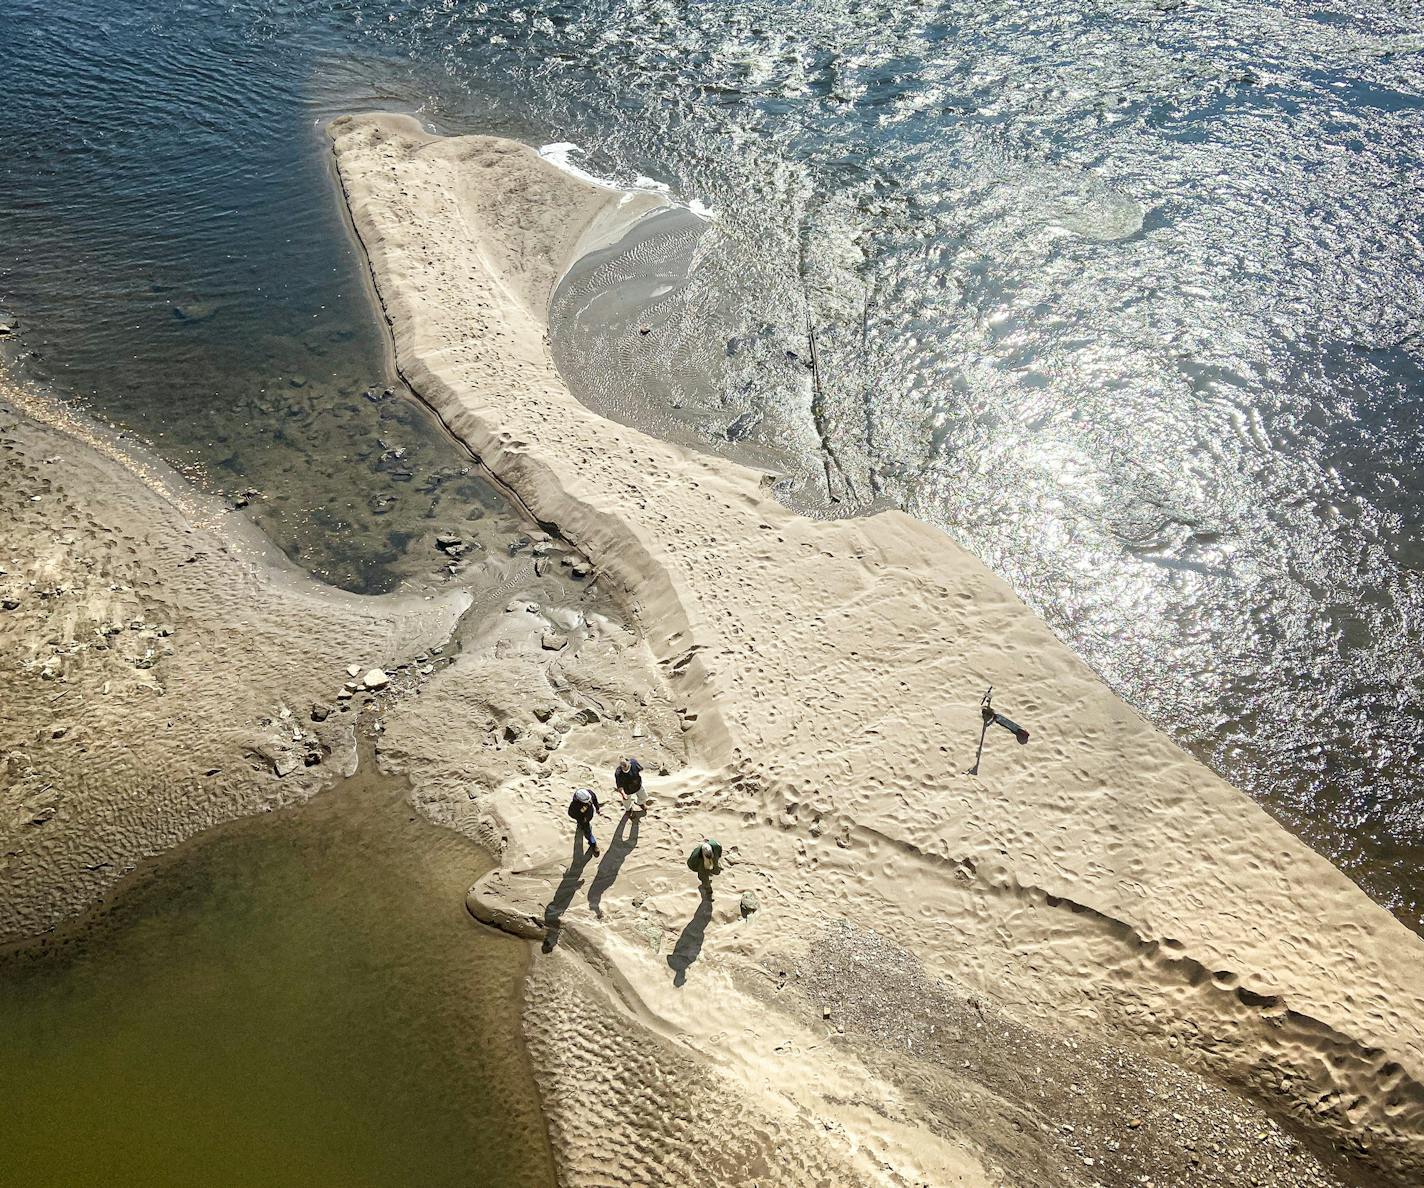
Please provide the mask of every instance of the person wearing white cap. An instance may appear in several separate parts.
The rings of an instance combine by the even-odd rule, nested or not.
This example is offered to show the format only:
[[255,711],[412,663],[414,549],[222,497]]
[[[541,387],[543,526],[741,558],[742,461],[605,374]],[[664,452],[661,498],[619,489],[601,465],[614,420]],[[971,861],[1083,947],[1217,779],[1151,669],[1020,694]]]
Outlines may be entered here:
[[590,788],[579,788],[575,792],[567,810],[570,818],[574,820],[576,826],[586,840],[592,855],[597,857],[600,852],[592,830],[592,819],[600,810],[599,802],[595,793]]
[[710,897],[712,893],[711,877],[720,872],[720,860],[723,852],[720,843],[713,839],[705,838],[690,853],[687,860],[687,866],[698,874],[703,894]]

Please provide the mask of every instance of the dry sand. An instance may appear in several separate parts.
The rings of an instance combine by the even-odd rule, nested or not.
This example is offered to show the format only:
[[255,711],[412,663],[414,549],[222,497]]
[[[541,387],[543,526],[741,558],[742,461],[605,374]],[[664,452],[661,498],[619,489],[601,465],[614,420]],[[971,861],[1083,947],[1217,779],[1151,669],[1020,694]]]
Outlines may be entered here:
[[[546,301],[566,263],[649,203],[574,177],[510,141],[427,136],[408,116],[339,118],[331,127],[341,180],[394,335],[398,365],[421,397],[532,509],[596,563],[602,584],[622,595],[640,639],[590,633],[591,687],[624,681],[619,712],[569,731],[556,751],[519,741],[505,769],[485,764],[465,795],[441,775],[462,759],[431,698],[460,713],[464,681],[512,717],[544,692],[469,662],[436,674],[387,755],[433,786],[437,810],[492,840],[504,864],[470,894],[475,912],[538,939],[551,954],[532,974],[526,1020],[566,1183],[885,1184],[1410,1184],[1424,1182],[1424,946],[1336,870],[1117,700],[991,573],[942,534],[895,512],[847,523],[800,519],[770,498],[762,475],[600,420],[571,397],[552,365],[545,338]],[[581,865],[562,808],[578,782],[606,791],[614,758],[632,747],[668,767],[635,840],[615,815],[600,820],[604,857]],[[1027,748],[993,732],[974,775],[978,697],[993,682],[1002,708],[1034,732]],[[727,847],[714,901],[703,901],[683,857],[707,833]],[[544,678],[572,713],[580,691],[545,665]],[[499,660],[497,638],[468,651]]]

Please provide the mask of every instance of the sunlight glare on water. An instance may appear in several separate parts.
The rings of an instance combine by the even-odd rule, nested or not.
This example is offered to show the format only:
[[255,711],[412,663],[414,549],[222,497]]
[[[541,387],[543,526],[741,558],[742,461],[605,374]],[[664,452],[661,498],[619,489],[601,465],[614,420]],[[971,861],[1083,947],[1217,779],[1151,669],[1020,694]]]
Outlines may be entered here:
[[[316,123],[339,110],[376,106],[416,111],[434,127],[580,144],[586,169],[626,181],[646,176],[719,213],[705,233],[666,248],[671,285],[649,310],[555,344],[582,397],[611,415],[776,467],[788,501],[816,515],[895,503],[950,532],[999,572],[1126,698],[1270,808],[1417,928],[1424,906],[1419,776],[1424,750],[1421,544],[1421,147],[1424,143],[1424,15],[1394,0],[1283,6],[1262,0],[876,3],[634,0],[539,5],[235,0],[224,8],[66,5],[10,0],[12,36],[0,50],[15,99],[0,139],[0,299],[20,313],[50,379],[149,434],[162,423],[165,451],[282,494],[292,522],[331,501],[349,553],[377,531],[359,506],[392,483],[377,461],[335,452],[330,410],[354,402],[339,439],[358,443],[381,431],[359,395],[379,369],[379,340],[338,215]],[[325,461],[322,485],[297,486],[292,453]],[[648,312],[657,332],[623,340]]]

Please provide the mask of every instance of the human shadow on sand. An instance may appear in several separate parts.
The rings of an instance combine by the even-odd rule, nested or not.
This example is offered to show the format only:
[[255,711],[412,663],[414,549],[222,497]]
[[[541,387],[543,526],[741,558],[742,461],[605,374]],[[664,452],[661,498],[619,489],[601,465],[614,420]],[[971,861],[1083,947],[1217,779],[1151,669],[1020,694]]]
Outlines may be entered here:
[[680,987],[685,983],[688,968],[699,956],[703,943],[706,929],[712,917],[713,900],[709,889],[704,886],[701,900],[695,913],[684,927],[667,959],[667,963],[675,972],[674,985]]
[[601,899],[616,879],[622,864],[637,844],[640,816],[625,813],[597,869],[589,887],[588,902],[595,915],[602,919]]
[[542,948],[543,952],[548,953],[558,944],[561,931],[561,919],[582,883],[582,874],[591,856],[591,851],[586,849],[582,834],[576,831],[570,862],[553,896],[545,908],[544,917],[546,933]]

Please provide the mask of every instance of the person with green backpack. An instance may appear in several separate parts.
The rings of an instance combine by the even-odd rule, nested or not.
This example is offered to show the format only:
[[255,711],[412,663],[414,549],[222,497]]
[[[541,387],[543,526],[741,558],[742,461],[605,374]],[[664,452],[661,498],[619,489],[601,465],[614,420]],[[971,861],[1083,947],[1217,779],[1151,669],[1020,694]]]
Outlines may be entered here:
[[719,873],[722,848],[719,842],[710,838],[704,838],[690,853],[687,860],[688,867],[698,874],[703,894],[710,898],[712,894],[712,877]]

